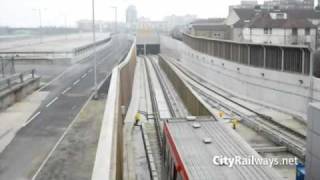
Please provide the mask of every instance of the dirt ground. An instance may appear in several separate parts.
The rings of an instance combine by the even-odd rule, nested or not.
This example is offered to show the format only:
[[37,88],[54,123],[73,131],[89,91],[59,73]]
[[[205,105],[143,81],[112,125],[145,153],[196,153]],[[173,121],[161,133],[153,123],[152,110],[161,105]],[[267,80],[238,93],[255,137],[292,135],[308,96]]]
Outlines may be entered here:
[[71,128],[61,143],[57,148],[38,176],[36,180],[52,180],[50,179],[59,180],[65,179],[72,180],[85,180],[90,179],[94,163],[96,151],[100,130],[105,104],[105,99],[96,101],[92,99],[87,106],[80,112],[80,115]]

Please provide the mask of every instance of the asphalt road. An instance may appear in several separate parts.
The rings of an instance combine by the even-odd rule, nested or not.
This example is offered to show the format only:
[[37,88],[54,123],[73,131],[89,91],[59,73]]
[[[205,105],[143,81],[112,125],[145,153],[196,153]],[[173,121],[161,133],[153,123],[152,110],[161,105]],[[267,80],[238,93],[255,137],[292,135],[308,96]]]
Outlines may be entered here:
[[[59,77],[51,84],[40,91],[50,91],[49,96],[31,118],[26,122],[26,126],[19,131],[14,139],[0,155],[0,180],[14,180],[31,179],[37,171],[45,158],[83,106],[90,96],[92,92],[94,74],[93,73],[92,63],[93,55],[85,60],[74,65],[66,70],[61,77]],[[101,82],[111,71],[116,64],[118,64],[130,47],[130,42],[125,35],[120,35],[113,38],[109,45],[103,50],[98,52],[97,58],[98,64],[98,82]]]

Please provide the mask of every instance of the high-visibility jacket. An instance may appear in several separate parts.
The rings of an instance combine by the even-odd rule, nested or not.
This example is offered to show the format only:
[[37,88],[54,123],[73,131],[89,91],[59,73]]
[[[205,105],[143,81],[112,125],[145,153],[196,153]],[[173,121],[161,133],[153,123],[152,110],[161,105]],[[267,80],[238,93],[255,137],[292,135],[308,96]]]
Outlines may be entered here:
[[140,113],[136,113],[135,118],[136,121],[140,121],[141,117]]

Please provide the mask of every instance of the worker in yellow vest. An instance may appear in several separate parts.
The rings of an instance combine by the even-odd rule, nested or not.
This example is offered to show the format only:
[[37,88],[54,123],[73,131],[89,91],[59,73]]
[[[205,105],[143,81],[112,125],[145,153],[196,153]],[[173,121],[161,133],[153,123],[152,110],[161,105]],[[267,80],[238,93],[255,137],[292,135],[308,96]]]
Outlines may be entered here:
[[231,121],[232,125],[232,127],[235,131],[237,126],[237,125],[239,122],[239,120],[235,118],[234,117]]
[[141,115],[138,111],[135,116],[135,121],[134,125],[137,126],[138,126],[138,124],[141,119]]

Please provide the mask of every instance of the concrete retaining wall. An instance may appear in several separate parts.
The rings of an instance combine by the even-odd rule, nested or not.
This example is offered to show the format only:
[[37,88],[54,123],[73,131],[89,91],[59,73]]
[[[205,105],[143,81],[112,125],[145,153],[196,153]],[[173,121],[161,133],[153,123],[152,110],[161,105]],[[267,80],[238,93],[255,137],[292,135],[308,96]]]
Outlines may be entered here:
[[[307,106],[309,102],[309,89],[310,79],[308,76],[297,74],[252,67],[235,63],[201,53],[194,50],[189,47],[182,42],[166,37],[161,37],[161,50],[172,54],[172,50],[181,52],[175,56],[179,58],[182,65],[205,79],[214,85],[236,96],[250,100],[276,108],[296,115],[306,119],[307,110]],[[314,77],[313,101],[320,102],[320,80]]]
[[161,67],[167,75],[183,102],[186,107],[190,113],[194,116],[209,116],[211,115],[207,108],[206,108],[200,100],[196,97],[194,92],[193,91],[190,86],[189,86],[182,80],[181,79],[171,66],[160,56],[159,57],[159,63]]
[[0,111],[8,107],[16,102],[20,101],[28,95],[35,91],[35,90],[39,88],[40,84],[40,77],[36,77],[36,78],[29,80],[28,80],[24,82],[13,86],[4,90],[0,91]]
[[122,144],[123,138],[122,136],[123,132],[123,120],[127,113],[122,111],[122,106],[128,107],[131,99],[132,88],[134,73],[136,62],[136,46],[134,42],[127,56],[121,64],[114,68],[112,73],[105,111],[96,155],[96,160],[94,166],[92,177],[93,180],[122,180],[123,170],[123,153],[123,142]]

